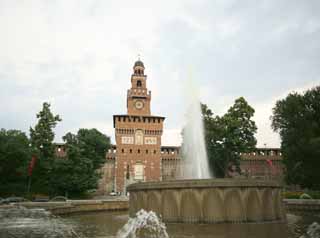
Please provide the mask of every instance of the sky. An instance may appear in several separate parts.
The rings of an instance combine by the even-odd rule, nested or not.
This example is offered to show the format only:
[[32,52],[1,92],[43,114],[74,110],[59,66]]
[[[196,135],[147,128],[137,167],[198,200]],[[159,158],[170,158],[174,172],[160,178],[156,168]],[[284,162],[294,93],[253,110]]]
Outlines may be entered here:
[[280,140],[278,134],[272,131],[270,118],[275,102],[293,91],[301,92],[320,84],[320,1],[282,0],[239,1],[233,0],[165,0],[159,1],[85,0],[0,0],[0,128],[21,130],[29,134],[29,127],[36,124],[36,113],[41,110],[43,101],[50,101],[52,111],[61,116],[62,120],[55,129],[56,136],[55,141],[62,142],[61,137],[68,132],[75,132],[80,128],[95,128],[110,136],[114,143],[113,114],[126,114],[126,92],[129,88],[133,65],[139,54],[144,63],[148,89],[152,91],[151,114],[166,116],[162,145],[179,145],[181,141],[180,133],[186,118],[186,103],[188,96],[184,90],[187,78],[192,70],[192,77],[199,89],[201,101],[209,106],[216,115],[223,115],[234,102],[236,98],[243,96],[256,111],[254,118],[258,128],[256,136],[260,147],[280,147]]

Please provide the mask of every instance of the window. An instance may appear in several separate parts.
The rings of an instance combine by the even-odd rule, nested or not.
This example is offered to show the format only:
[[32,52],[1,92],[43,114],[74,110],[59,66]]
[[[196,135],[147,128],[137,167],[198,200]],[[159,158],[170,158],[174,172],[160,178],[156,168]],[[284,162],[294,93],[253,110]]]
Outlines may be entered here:
[[143,164],[139,163],[136,163],[134,166],[134,179],[137,180],[143,180],[144,178],[144,168]]
[[156,150],[154,150],[154,154],[156,154]]
[[130,149],[130,153],[132,153],[132,149]]
[[142,87],[142,85],[141,80],[138,80],[137,83],[137,87]]
[[124,149],[122,149],[122,153],[124,153]]
[[138,153],[140,153],[140,149],[138,149]]
[[148,154],[148,150],[146,150],[146,154]]
[[140,145],[144,144],[143,143],[143,131],[139,129],[140,130],[136,130],[135,135],[135,144]]

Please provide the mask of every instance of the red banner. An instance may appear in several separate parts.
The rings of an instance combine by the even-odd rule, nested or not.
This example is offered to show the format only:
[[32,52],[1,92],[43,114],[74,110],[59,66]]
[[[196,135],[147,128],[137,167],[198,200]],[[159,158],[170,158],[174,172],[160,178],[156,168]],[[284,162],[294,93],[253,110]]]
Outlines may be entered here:
[[266,160],[269,166],[273,168],[273,164],[271,159],[268,159]]
[[33,155],[29,165],[28,171],[28,175],[31,176],[32,174],[33,169],[35,165],[36,161],[37,158],[34,156]]

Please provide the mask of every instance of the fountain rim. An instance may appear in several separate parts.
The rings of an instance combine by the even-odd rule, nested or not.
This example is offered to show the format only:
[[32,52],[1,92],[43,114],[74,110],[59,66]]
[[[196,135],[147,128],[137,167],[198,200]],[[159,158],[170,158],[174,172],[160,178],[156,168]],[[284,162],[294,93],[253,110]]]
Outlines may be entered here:
[[282,186],[280,182],[275,180],[260,180],[240,178],[235,179],[227,178],[221,178],[217,179],[189,179],[179,180],[161,181],[139,182],[131,184],[127,186],[127,191],[153,190],[172,189],[181,189],[204,188],[219,188],[223,187],[228,188],[240,188],[238,187],[245,188],[251,187],[260,188],[281,188]]

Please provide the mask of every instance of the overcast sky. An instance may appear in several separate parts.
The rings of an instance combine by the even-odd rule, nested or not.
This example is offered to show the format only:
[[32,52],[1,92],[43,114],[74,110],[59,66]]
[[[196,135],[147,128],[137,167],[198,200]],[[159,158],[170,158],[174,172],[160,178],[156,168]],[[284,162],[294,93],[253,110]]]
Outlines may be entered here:
[[255,118],[258,128],[258,146],[280,146],[278,134],[272,132],[270,125],[271,110],[276,100],[285,97],[289,92],[297,91],[301,92],[320,83],[320,1],[270,0],[261,1],[203,0],[119,1],[99,0],[93,1],[67,0],[18,0],[0,0],[0,127],[8,129],[19,129],[29,133],[28,128],[36,123],[35,115],[41,108],[42,102],[49,101],[52,105],[52,111],[61,116],[63,120],[56,128],[56,141],[61,143],[61,136],[70,131],[75,133],[78,128],[95,128],[114,138],[112,115],[126,113],[126,91],[130,86],[130,78],[134,62],[140,53],[146,68],[145,72],[148,76],[147,86],[152,92],[152,114],[166,116],[163,145],[179,145],[181,141],[180,132],[184,122],[185,102],[184,86],[191,68],[193,76],[199,87],[202,101],[207,104],[216,114],[221,115],[231,106],[236,98],[243,96],[256,111]]

